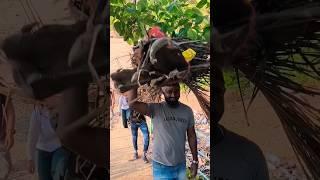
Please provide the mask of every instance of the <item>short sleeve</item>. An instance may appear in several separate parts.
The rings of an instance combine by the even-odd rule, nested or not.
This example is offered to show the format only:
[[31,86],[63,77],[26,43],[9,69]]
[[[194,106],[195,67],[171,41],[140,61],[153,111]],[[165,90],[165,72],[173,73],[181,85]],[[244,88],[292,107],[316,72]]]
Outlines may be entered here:
[[189,108],[190,113],[188,114],[190,114],[188,119],[189,119],[188,125],[188,129],[195,125],[195,122],[193,113],[192,109]]
[[155,109],[156,111],[156,105],[158,104],[154,103],[149,103],[147,104],[148,108],[148,115],[150,118],[154,118],[156,113]]

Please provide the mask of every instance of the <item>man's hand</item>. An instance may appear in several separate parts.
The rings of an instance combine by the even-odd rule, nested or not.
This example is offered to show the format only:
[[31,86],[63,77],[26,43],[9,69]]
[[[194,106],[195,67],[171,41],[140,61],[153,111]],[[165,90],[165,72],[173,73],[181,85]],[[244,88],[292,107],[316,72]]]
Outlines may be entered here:
[[6,135],[5,140],[5,147],[8,149],[6,150],[10,150],[13,146],[14,142],[14,137],[12,133],[10,132]]
[[192,178],[195,178],[197,174],[198,166],[198,164],[194,163],[192,163],[191,166],[191,172]]
[[[193,125],[192,127],[187,130],[188,140],[190,148],[193,158],[194,161],[198,161],[198,158],[197,143],[196,135],[195,130]],[[193,162],[192,161],[191,168],[191,174],[193,178],[195,178],[197,174],[198,166],[198,164]]]
[[131,80],[132,76],[136,73],[136,69],[121,69],[116,72],[111,74],[110,76],[112,80],[114,83],[114,87],[120,91],[120,93],[123,93],[128,91],[133,88],[137,88],[137,84],[132,84]]
[[32,174],[34,174],[35,168],[35,164],[33,160],[29,160],[27,166],[28,166],[27,169],[28,167],[28,172]]

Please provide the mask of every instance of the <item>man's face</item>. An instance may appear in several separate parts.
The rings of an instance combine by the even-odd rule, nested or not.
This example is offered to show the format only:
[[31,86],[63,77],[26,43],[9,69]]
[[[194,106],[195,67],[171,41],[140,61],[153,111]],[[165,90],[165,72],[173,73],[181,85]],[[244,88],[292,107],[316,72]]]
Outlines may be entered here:
[[165,102],[166,101],[168,105],[173,106],[177,106],[179,103],[180,93],[180,89],[179,85],[175,85],[171,86],[166,86],[162,87],[162,91],[165,98]]

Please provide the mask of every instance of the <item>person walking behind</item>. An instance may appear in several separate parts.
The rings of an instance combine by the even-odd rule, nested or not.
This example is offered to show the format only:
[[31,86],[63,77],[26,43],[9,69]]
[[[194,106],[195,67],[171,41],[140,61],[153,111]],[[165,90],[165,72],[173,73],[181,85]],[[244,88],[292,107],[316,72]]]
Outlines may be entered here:
[[[53,107],[41,105],[35,105],[30,122],[29,130],[28,134],[27,147],[28,169],[30,173],[34,173],[37,166],[38,176],[39,180],[59,180],[64,177],[67,167],[70,154],[62,145],[55,131],[57,124],[57,114],[53,113]],[[35,156],[35,155],[37,155],[37,162]],[[49,104],[53,102],[48,101]]]
[[126,128],[128,128],[128,120],[130,116],[130,111],[128,103],[128,100],[126,96],[124,95],[120,95],[119,98],[119,106],[122,118],[123,127]]
[[143,154],[142,158],[145,163],[147,163],[149,162],[146,155],[147,155],[147,153],[149,145],[149,132],[145,116],[140,113],[137,112],[132,110],[131,113],[130,119],[131,125],[132,138],[134,150],[135,150],[134,155],[134,159],[138,159],[138,148],[137,144],[138,136],[138,129],[140,128],[141,131],[143,135],[143,144],[144,142],[143,150]]

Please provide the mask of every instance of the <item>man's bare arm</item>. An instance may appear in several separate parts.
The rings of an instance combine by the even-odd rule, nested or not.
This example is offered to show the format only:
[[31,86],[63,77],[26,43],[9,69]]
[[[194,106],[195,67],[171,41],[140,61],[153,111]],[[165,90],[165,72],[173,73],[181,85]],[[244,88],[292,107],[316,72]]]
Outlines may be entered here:
[[14,137],[15,129],[14,131],[15,125],[15,114],[13,105],[11,99],[8,99],[8,102],[5,113],[6,113],[6,118],[7,122],[6,126],[6,130],[5,145],[9,151],[11,149],[14,143]]
[[144,115],[146,115],[150,116],[150,113],[148,109],[148,105],[146,103],[137,101],[136,99],[137,97],[137,88],[134,88],[126,92],[128,96],[129,106],[129,107],[135,111],[136,111]]
[[81,86],[79,87],[73,87],[62,92],[62,99],[61,103],[58,107],[59,113],[59,120],[58,124],[57,133],[63,145],[70,150],[79,155],[89,160],[95,164],[100,167],[108,167],[108,155],[110,134],[108,129],[102,128],[93,128],[88,125],[90,121],[96,117],[94,111],[102,112],[107,108],[108,104],[102,107],[87,114],[88,110],[88,97],[87,86]]
[[188,141],[189,145],[193,158],[193,160],[198,161],[197,143],[196,135],[195,130],[193,125],[192,127],[187,130]]
[[15,126],[15,113],[13,105],[11,99],[9,99],[8,102],[6,111],[7,121],[7,126],[6,128],[8,134],[8,131],[12,132],[14,130]]

